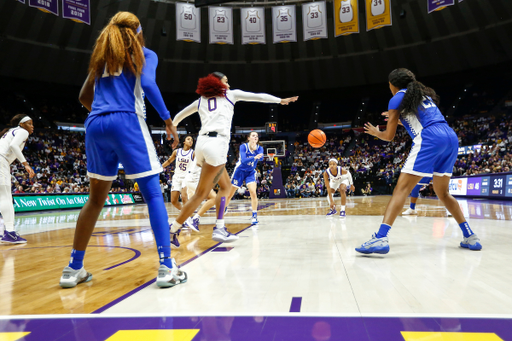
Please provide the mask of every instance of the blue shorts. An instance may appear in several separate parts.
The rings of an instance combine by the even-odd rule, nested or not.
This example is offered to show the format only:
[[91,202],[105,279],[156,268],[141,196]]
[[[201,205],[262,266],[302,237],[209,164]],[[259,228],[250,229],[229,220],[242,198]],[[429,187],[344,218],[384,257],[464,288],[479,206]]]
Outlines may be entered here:
[[231,180],[232,185],[236,187],[242,187],[244,180],[247,186],[249,183],[256,182],[256,170],[243,171],[237,167],[233,173]]
[[434,124],[423,129],[419,135],[414,138],[411,150],[403,168],[401,172],[424,177],[441,176],[451,176],[458,154],[458,138],[454,131],[446,124]]
[[127,179],[135,179],[157,174],[163,171],[162,167],[157,156],[156,150],[145,120],[136,114],[127,112],[114,112],[109,114],[95,115],[88,118],[85,123],[86,133],[85,140],[88,177],[108,181],[116,180],[119,162],[123,165]]

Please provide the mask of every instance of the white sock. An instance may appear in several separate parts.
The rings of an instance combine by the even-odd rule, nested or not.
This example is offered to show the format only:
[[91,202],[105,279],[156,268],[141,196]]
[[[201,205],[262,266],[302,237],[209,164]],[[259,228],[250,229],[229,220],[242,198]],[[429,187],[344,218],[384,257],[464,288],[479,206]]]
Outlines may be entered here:
[[193,219],[198,219],[201,217],[196,213],[193,217]]
[[252,212],[253,214],[257,214],[257,210],[253,210]]
[[216,226],[217,228],[221,228],[225,227],[224,220],[225,219],[218,219],[216,222]]
[[345,211],[345,205],[341,205],[340,210],[341,211]]
[[182,226],[182,224],[181,224],[176,221],[175,220],[172,224],[171,234],[172,233],[174,233],[178,231]]
[[11,186],[0,185],[0,211],[2,214],[4,225],[5,230],[9,232],[14,232],[14,208],[12,200]]

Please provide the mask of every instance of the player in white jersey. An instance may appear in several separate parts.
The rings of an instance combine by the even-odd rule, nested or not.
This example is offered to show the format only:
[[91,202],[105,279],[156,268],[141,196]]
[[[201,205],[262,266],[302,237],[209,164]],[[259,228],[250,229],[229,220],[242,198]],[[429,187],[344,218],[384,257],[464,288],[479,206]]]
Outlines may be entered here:
[[11,125],[17,127],[9,129],[6,129],[0,133],[0,209],[4,222],[4,231],[0,238],[0,242],[15,244],[27,243],[26,239],[22,238],[14,229],[14,209],[11,188],[11,181],[10,166],[16,159],[23,164],[30,177],[34,177],[35,173],[26,160],[22,152],[29,135],[34,132],[33,120],[24,114],[18,114],[11,119]]
[[329,167],[323,174],[325,186],[328,192],[328,198],[330,205],[330,210],[326,217],[334,216],[337,212],[336,211],[336,205],[333,198],[333,195],[338,189],[341,197],[340,218],[344,218],[346,215],[345,211],[346,201],[346,192],[349,188],[353,191],[355,191],[355,188],[353,184],[353,180],[350,172],[342,167],[338,165],[338,161],[334,158],[329,160]]
[[188,173],[193,159],[193,154],[194,152],[192,148],[194,141],[191,135],[185,137],[183,144],[183,148],[179,148],[173,151],[169,159],[162,164],[164,168],[168,166],[176,160],[174,174],[172,178],[171,197],[171,203],[179,210],[183,209],[179,199],[181,193],[183,204],[187,202],[188,198],[185,183],[184,184],[185,177]]
[[194,195],[183,207],[175,222],[171,226],[171,233],[173,233],[173,241],[177,241],[177,237],[182,225],[185,221],[208,195],[213,186],[218,183],[220,188],[216,200],[217,221],[212,236],[213,240],[221,242],[231,242],[237,240],[238,236],[230,234],[225,227],[223,216],[226,201],[231,189],[231,184],[229,176],[225,168],[229,146],[231,126],[235,103],[239,101],[246,101],[268,103],[278,103],[286,105],[297,100],[297,97],[283,99],[266,94],[258,94],[237,90],[230,90],[227,77],[221,73],[216,72],[198,80],[198,87],[196,91],[201,97],[176,115],[174,119],[175,124],[179,124],[182,120],[196,112],[199,113],[202,125],[196,145],[195,155],[198,165],[203,166],[198,186]]

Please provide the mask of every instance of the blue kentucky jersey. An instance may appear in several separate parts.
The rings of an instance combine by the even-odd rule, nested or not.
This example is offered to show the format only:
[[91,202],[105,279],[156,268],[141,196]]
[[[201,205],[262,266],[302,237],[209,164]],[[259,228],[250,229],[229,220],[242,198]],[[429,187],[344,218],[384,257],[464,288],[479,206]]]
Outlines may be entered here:
[[[447,123],[443,115],[430,97],[424,97],[422,102],[418,109],[417,115],[408,113],[402,113],[400,117],[401,122],[409,134],[413,139],[420,134],[423,129],[431,125],[438,123]],[[407,89],[402,89],[396,93],[389,103],[388,110],[398,110]]]
[[239,159],[237,163],[236,168],[242,171],[248,171],[255,170],[257,163],[260,159],[256,160],[255,161],[254,157],[259,154],[263,154],[263,147],[259,146],[254,152],[251,152],[248,143],[245,143],[240,146],[240,154]]
[[92,110],[89,116],[115,112],[128,112],[135,113],[144,118],[146,117],[146,111],[144,101],[144,95],[147,94],[148,98],[164,121],[170,117],[157,86],[155,80],[155,73],[158,59],[155,53],[147,48],[143,48],[145,61],[141,76],[139,77],[126,70],[120,69],[112,77],[107,73],[106,66],[103,75],[95,80],[94,99],[92,105]]

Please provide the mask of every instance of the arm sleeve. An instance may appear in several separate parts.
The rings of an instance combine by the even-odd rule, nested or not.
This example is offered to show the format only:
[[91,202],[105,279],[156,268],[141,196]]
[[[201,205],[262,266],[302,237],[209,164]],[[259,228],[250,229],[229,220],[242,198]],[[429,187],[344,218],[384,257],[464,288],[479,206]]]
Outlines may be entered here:
[[182,120],[198,111],[199,101],[198,99],[191,104],[182,110],[174,117],[173,121],[173,125],[178,126],[178,125]]
[[399,107],[405,94],[406,93],[400,92],[399,92],[389,101],[388,110],[398,110]]
[[231,92],[234,97],[235,102],[238,101],[260,102],[265,103],[280,103],[281,99],[277,97],[268,94],[262,93],[255,93],[247,92],[240,90],[233,90]]
[[141,78],[141,85],[143,89],[145,94],[150,102],[159,114],[164,121],[170,118],[170,114],[166,107],[164,102],[160,91],[156,83],[156,70],[158,63],[158,59],[156,53],[144,47],[145,63],[142,73]]
[[20,148],[20,145],[28,138],[29,134],[25,129],[20,129],[16,131],[16,132],[13,139],[10,144],[10,147],[16,156],[16,157],[21,163],[26,162],[26,160]]

